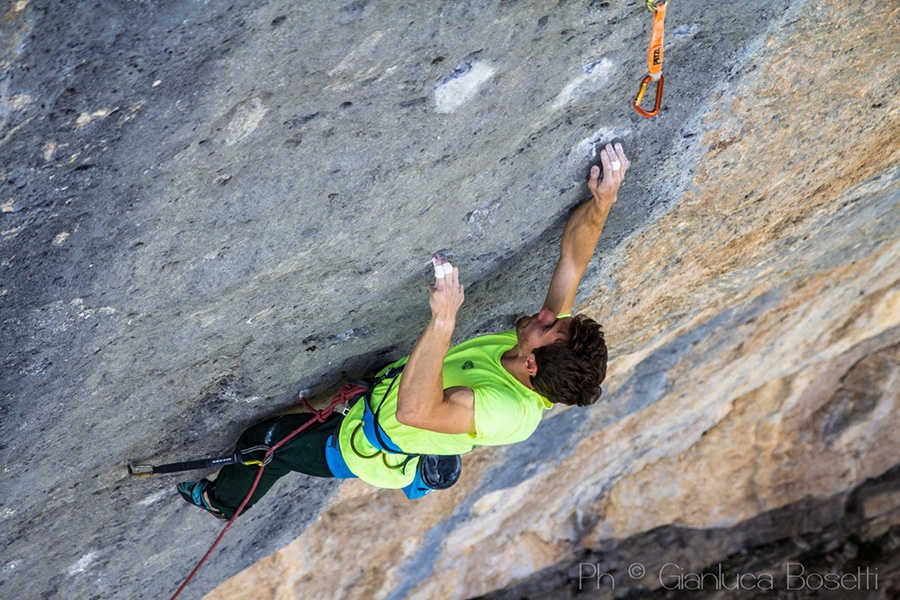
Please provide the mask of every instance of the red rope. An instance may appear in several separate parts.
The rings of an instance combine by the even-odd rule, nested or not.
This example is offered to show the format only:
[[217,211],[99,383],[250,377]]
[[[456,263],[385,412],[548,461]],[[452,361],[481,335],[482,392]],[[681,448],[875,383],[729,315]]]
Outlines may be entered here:
[[[320,411],[313,408],[305,398],[301,396],[301,402],[314,414],[312,418],[269,449],[263,459],[263,463],[267,462],[270,456],[278,449],[315,422],[323,423],[334,411],[335,407],[366,391],[363,387],[351,384],[347,384],[332,400],[330,405]],[[228,522],[209,549],[171,598],[173,600],[177,598],[211,555],[247,504],[252,496],[260,480],[266,464],[262,464],[249,491],[233,516]]]

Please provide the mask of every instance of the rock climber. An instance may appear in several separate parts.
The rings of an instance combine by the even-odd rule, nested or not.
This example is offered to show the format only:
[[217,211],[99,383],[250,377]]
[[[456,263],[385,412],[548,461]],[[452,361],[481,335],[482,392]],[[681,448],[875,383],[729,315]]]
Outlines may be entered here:
[[[343,414],[335,413],[324,422],[313,424],[274,453],[245,509],[257,502],[279,478],[292,471],[320,477],[357,477],[377,487],[403,489],[411,499],[453,483],[459,472],[459,456],[477,446],[505,445],[523,441],[535,431],[545,411],[555,403],[586,406],[598,401],[606,372],[607,350],[600,324],[582,315],[571,316],[578,287],[591,258],[630,162],[619,144],[606,144],[600,153],[601,165],[592,166],[587,184],[592,197],[576,207],[568,219],[561,237],[560,253],[542,308],[535,314],[518,318],[514,330],[477,337],[451,348],[450,343],[464,295],[458,272],[442,254],[434,256],[435,282],[430,287],[431,319],[409,355],[383,368],[370,382],[369,389]],[[230,519],[248,494],[259,468],[242,463],[223,467],[215,479],[179,483],[177,489],[184,499],[222,519]],[[239,438],[236,451],[275,444],[311,418],[303,413],[278,416],[247,429]]]

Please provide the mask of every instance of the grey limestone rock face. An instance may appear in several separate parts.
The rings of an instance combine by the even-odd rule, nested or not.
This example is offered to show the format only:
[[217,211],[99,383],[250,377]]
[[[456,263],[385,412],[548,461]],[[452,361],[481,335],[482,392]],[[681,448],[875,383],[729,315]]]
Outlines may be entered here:
[[[409,352],[427,319],[430,253],[445,249],[460,268],[467,292],[455,340],[503,329],[540,306],[556,258],[557,242],[567,212],[586,197],[585,177],[601,143],[622,140],[633,164],[581,290],[578,308],[605,321],[615,366],[602,408],[554,413],[528,444],[474,455],[458,488],[430,505],[406,505],[389,494],[299,476],[288,478],[236,525],[186,594],[195,598],[290,542],[343,541],[339,552],[402,550],[389,580],[353,568],[325,578],[336,597],[467,597],[487,593],[607,543],[647,532],[625,508],[667,460],[685,470],[690,447],[731,448],[743,431],[783,421],[798,427],[775,432],[783,441],[767,468],[730,461],[758,487],[713,503],[687,507],[694,474],[668,495],[646,497],[647,527],[678,522],[701,528],[735,523],[796,501],[803,485],[770,475],[778,465],[812,460],[797,449],[810,439],[846,459],[839,476],[817,478],[809,493],[828,498],[888,470],[896,438],[879,451],[863,442],[894,421],[896,365],[879,353],[897,342],[896,279],[890,275],[897,241],[897,66],[879,61],[898,25],[890,3],[820,8],[801,0],[767,0],[746,4],[675,0],[668,15],[663,113],[650,121],[630,107],[644,71],[651,16],[641,2],[410,2],[82,1],[10,0],[0,12],[0,390],[0,596],[27,598],[159,598],[171,594],[217,535],[217,523],[180,502],[173,477],[128,478],[126,459],[160,463],[227,452],[243,427],[295,406],[301,392],[321,402],[340,382]],[[405,538],[364,536],[352,520],[370,510],[405,515]],[[849,373],[834,395],[783,391],[826,379],[818,369],[830,360]],[[500,553],[484,538],[467,551],[459,539],[513,520],[522,525],[492,539],[511,550],[506,563],[483,559]],[[551,506],[524,500],[548,487],[571,490],[565,502]],[[595,456],[582,482],[566,480],[568,461]],[[361,557],[334,553],[317,557],[316,568],[360,563]],[[829,335],[817,338],[804,328],[809,322]],[[333,529],[321,529],[326,508]]]

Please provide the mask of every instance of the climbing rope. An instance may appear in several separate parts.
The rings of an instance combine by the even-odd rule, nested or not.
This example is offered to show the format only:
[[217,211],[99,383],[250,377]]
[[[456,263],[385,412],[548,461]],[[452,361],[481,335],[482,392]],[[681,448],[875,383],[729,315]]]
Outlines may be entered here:
[[259,469],[252,485],[246,496],[234,514],[206,553],[170,599],[175,600],[186,587],[214,551],[243,510],[255,491],[265,468],[275,451],[284,445],[315,422],[324,423],[331,415],[336,407],[351,400],[357,396],[366,392],[368,388],[348,383],[332,400],[328,406],[321,410],[314,409],[305,398],[301,396],[301,400],[305,406],[313,415],[308,421],[277,443],[268,449],[264,458],[259,465]]
[[[654,13],[654,17],[648,53],[648,73],[643,79],[640,85],[639,91],[633,105],[636,111],[642,116],[649,118],[655,117],[660,112],[664,82],[662,71],[664,35],[664,22],[668,0],[646,0],[647,8]],[[654,108],[650,111],[643,110],[640,105],[648,86],[652,82],[656,82],[657,88]]]

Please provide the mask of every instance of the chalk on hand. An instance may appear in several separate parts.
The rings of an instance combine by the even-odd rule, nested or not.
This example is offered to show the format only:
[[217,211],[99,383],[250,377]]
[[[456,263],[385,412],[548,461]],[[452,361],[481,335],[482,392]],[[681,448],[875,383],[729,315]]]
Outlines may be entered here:
[[432,258],[432,262],[434,269],[435,278],[439,279],[444,278],[445,274],[444,272],[443,265],[439,262],[441,259],[437,253]]
[[438,279],[442,279],[448,274],[452,273],[453,268],[449,261],[442,263],[439,261],[446,261],[446,257],[441,253],[436,253],[432,258],[432,263],[434,267],[435,277]]

